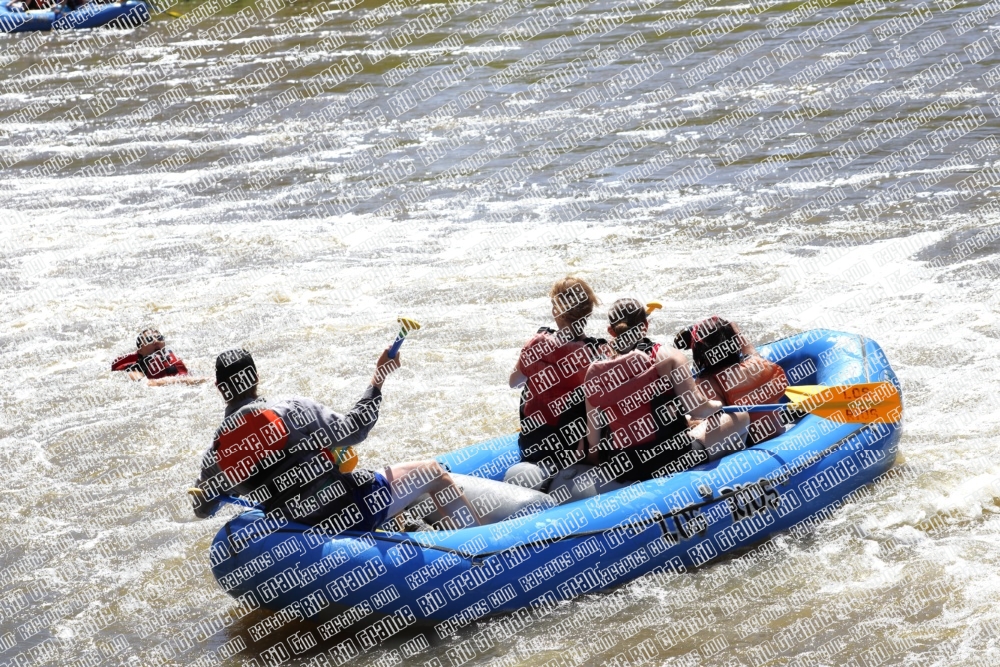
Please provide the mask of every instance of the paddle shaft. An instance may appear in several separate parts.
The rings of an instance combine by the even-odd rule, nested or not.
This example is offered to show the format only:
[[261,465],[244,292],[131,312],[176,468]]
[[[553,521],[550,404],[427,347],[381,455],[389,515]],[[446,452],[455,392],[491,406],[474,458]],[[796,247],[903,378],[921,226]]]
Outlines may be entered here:
[[788,408],[794,409],[795,405],[791,403],[783,404],[768,404],[745,406],[724,406],[721,411],[728,413],[748,413],[771,412]]
[[401,326],[400,330],[395,340],[388,351],[388,357],[394,360],[401,346],[407,335],[411,331],[417,330],[421,328],[419,323],[412,319],[401,317],[397,319]]
[[257,506],[252,503],[244,499],[226,495],[221,495],[216,498],[222,503],[227,503],[252,509]]
[[257,506],[245,499],[223,494],[206,501],[204,490],[198,487],[189,488],[187,493],[197,499],[195,504],[196,514],[203,516],[197,512],[198,506],[205,502],[211,503],[202,518],[213,515],[220,509],[223,504],[231,504],[251,509],[253,509]]
[[[810,412],[809,407],[799,403],[785,403],[783,404],[766,404],[747,406],[724,406],[721,410],[727,413],[755,413],[776,411],[785,409],[795,411]],[[845,409],[849,409],[849,406],[839,403],[827,403],[815,406],[812,410],[819,410],[824,408],[838,410]]]
[[751,406],[725,406],[722,410],[727,413],[741,413],[783,412],[793,415],[811,414],[820,417],[846,423],[870,423],[878,421],[897,422],[901,419],[901,405],[889,402],[877,404],[855,406],[849,403],[839,402],[833,402],[824,404],[812,406],[807,403],[770,404]]
[[404,332],[400,332],[397,336],[394,342],[390,348],[387,356],[391,359],[395,358],[401,346],[405,339],[406,334]]

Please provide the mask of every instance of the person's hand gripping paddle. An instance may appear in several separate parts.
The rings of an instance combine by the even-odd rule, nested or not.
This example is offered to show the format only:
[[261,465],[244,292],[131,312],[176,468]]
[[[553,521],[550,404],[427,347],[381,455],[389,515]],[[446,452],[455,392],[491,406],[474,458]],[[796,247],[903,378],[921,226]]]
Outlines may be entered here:
[[400,325],[400,330],[388,353],[390,360],[395,358],[408,333],[411,331],[420,329],[420,324],[412,319],[401,317],[397,318]]
[[[335,447],[328,450],[335,459],[340,471],[344,473],[353,471],[358,463],[358,457],[351,447]],[[412,319],[400,317],[398,321],[401,328],[395,340],[386,354],[390,360],[395,359],[402,344],[409,332],[420,328],[419,323]],[[380,384],[384,378],[377,367],[375,380]],[[387,375],[391,370],[385,373]]]

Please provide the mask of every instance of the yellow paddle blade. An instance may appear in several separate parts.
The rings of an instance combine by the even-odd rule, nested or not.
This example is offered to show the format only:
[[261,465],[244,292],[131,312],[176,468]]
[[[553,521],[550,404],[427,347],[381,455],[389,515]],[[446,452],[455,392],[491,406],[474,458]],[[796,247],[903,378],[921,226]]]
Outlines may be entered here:
[[662,309],[662,305],[660,302],[653,301],[646,303],[646,314],[649,315],[653,312],[658,309]]
[[421,327],[419,323],[414,320],[409,318],[399,317],[398,320],[401,326],[401,334],[405,336],[408,332],[415,330],[419,330]]
[[791,401],[800,402],[813,397],[819,396],[823,402],[837,401],[842,402],[850,402],[862,399],[873,401],[880,401],[893,400],[899,403],[899,395],[895,385],[887,381],[832,386],[812,385],[791,386],[786,389],[786,394]]
[[790,408],[844,423],[897,422],[901,419],[902,410],[901,399],[897,388],[890,381],[849,385],[828,386],[812,385],[789,387],[785,392],[791,403]]

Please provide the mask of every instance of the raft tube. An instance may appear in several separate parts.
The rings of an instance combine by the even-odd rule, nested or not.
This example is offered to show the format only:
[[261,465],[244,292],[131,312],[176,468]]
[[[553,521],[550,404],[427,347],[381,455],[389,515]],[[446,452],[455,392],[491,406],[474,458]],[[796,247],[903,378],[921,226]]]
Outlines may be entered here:
[[[332,536],[298,524],[266,520],[260,510],[249,511],[232,519],[216,534],[211,551],[212,570],[219,584],[250,607],[289,611],[318,622],[320,634],[325,640],[350,627],[364,650],[412,624],[432,625],[442,638],[481,617],[543,605],[619,585],[652,572],[674,577],[799,524],[807,526],[829,514],[847,496],[875,480],[893,465],[902,426],[902,415],[894,424],[838,424],[809,414],[777,438],[707,464],[583,500],[486,526],[439,532],[344,532]],[[900,386],[879,345],[863,336],[827,330],[813,330],[762,346],[760,353],[783,367],[792,385],[835,385],[888,380]],[[506,469],[519,460],[515,434],[469,446],[436,459],[450,471],[500,481]]]
[[91,28],[111,25],[122,28],[133,28],[150,20],[150,6],[141,0],[129,0],[125,2],[107,4],[89,3],[74,11],[50,10],[36,10],[20,11],[12,10],[7,3],[0,4],[0,32],[6,33]]

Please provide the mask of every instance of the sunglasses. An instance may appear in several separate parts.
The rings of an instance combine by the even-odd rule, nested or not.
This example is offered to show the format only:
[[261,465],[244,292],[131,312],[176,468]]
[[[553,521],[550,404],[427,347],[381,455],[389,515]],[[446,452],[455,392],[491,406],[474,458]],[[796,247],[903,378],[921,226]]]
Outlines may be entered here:
[[156,334],[142,334],[138,336],[136,342],[137,348],[155,342],[164,342],[165,338],[161,333],[157,332]]

